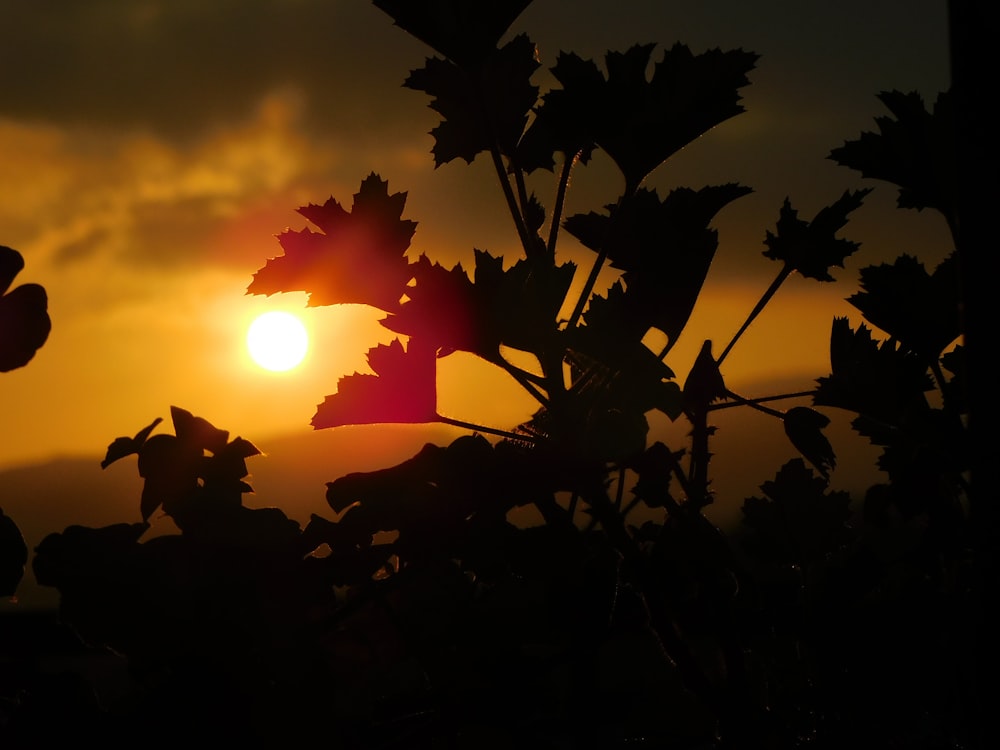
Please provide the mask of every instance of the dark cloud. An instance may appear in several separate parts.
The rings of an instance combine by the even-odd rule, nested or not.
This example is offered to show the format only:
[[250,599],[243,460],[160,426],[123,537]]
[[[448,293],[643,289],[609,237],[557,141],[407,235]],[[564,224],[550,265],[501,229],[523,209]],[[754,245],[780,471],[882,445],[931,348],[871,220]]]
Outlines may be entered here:
[[[412,92],[398,91],[409,69],[421,65],[429,50],[393,25],[390,18],[363,0],[91,0],[85,2],[0,0],[0,116],[105,128],[146,128],[176,138],[195,135],[208,126],[245,117],[267,91],[294,85],[308,100],[308,127],[360,138],[403,132],[411,125],[399,113],[401,103],[412,101],[411,114],[426,102]],[[763,104],[805,111],[821,108],[850,91],[871,96],[881,89],[942,80],[945,59],[946,7],[942,1],[922,0],[905,5],[844,0],[836,4],[714,1],[683,5],[647,0],[619,3],[550,1],[533,3],[515,24],[515,30],[527,30],[539,46],[544,67],[554,64],[558,50],[571,49],[592,58],[637,42],[689,43],[696,52],[712,46],[743,47],[761,54],[759,81]],[[782,100],[770,84],[780,84],[788,97]],[[574,23],[565,23],[570,7]]]
[[362,132],[376,122],[387,122],[388,105],[381,106],[370,94],[402,80],[403,62],[386,60],[387,49],[375,53],[364,43],[369,29],[379,22],[386,28],[392,21],[364,3],[303,0],[90,0],[83,2],[2,2],[0,24],[0,117],[80,125],[99,129],[142,128],[175,138],[195,135],[206,127],[245,117],[268,90],[294,85],[307,93],[317,125]]

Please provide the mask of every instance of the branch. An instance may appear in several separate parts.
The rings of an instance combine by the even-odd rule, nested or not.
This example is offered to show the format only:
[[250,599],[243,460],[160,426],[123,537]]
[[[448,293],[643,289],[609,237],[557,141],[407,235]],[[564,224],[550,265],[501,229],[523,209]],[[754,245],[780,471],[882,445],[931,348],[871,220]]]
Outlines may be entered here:
[[786,263],[752,310],[743,324],[717,359],[717,364],[721,366],[723,361],[742,335],[749,327],[753,321],[765,307],[781,285],[790,275],[794,269],[790,265]]

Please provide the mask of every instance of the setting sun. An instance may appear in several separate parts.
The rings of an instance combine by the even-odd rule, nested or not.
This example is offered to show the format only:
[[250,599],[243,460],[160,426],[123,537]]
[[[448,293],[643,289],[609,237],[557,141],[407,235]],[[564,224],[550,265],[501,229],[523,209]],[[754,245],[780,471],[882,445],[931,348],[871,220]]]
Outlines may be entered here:
[[271,311],[262,314],[255,319],[248,329],[246,339],[248,350],[253,360],[263,368],[272,371],[287,371],[300,363],[306,354],[308,347],[308,336],[302,321],[292,313],[281,311]]

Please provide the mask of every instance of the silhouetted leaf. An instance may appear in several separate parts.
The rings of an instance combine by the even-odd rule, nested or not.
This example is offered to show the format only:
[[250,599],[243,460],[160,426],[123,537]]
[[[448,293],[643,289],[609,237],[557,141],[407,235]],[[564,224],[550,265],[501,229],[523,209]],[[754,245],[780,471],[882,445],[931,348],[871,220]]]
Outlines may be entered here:
[[[588,149],[588,144],[597,144],[615,161],[625,177],[626,193],[632,193],[648,174],[671,155],[719,123],[743,111],[738,90],[749,83],[747,73],[754,68],[758,55],[740,50],[724,52],[716,48],[695,56],[685,45],[677,43],[654,66],[651,79],[645,75],[655,45],[635,45],[623,53],[610,51],[605,54],[606,80],[593,61],[585,61],[571,53],[561,53],[551,72],[564,88],[546,94],[528,136],[530,145],[524,160],[529,167],[551,165],[544,152],[558,150],[571,154]],[[566,138],[560,129],[568,122],[575,123]]]
[[932,275],[927,273],[922,263],[912,256],[903,254],[892,263],[866,267],[861,270],[860,286],[864,290],[849,297],[848,301],[863,313],[866,320],[883,330],[899,342],[901,349],[915,353],[928,363],[936,361],[944,349],[961,335],[961,315],[960,282],[957,257],[952,254],[939,264]]
[[374,0],[374,5],[392,17],[395,24],[458,65],[470,68],[476,67],[494,51],[497,43],[520,13],[530,4],[531,0],[492,0],[470,4],[461,0]]
[[101,463],[102,470],[114,462],[129,455],[138,453],[155,427],[162,422],[162,418],[157,417],[154,421],[141,430],[133,437],[118,437],[109,445],[105,457]]
[[527,122],[528,114],[538,97],[538,88],[530,83],[531,76],[539,66],[534,45],[525,35],[519,35],[489,57],[474,72],[438,58],[427,59],[425,67],[412,71],[403,85],[427,94],[433,98],[429,106],[443,116],[443,121],[430,132],[436,140],[432,152],[438,166],[460,157],[470,164],[478,153],[496,148],[504,155],[512,155]]
[[782,261],[786,267],[799,272],[803,276],[823,281],[834,281],[829,272],[831,266],[843,267],[844,260],[858,249],[859,243],[836,237],[836,233],[847,223],[847,215],[861,206],[864,198],[871,190],[866,189],[853,192],[848,191],[834,203],[820,210],[811,222],[801,220],[787,198],[781,210],[775,233],[767,230],[765,244],[769,248],[762,253],[765,257]]
[[820,473],[825,479],[836,465],[835,455],[832,446],[822,431],[831,422],[828,417],[812,409],[805,407],[794,407],[785,412],[783,422],[786,434],[796,448]]
[[420,423],[437,421],[436,406],[435,360],[436,348],[411,338],[408,349],[404,349],[400,341],[396,339],[388,345],[380,345],[368,351],[368,362],[376,374],[353,374],[339,379],[337,393],[329,396],[319,405],[311,423],[315,430],[352,424],[399,423]]
[[21,285],[8,292],[15,277],[24,268],[24,260],[19,252],[6,246],[0,246],[0,315],[0,372],[7,372],[24,366],[32,359],[36,352],[46,341],[51,329],[51,321],[47,311],[47,296],[44,287],[32,283]]
[[876,117],[879,133],[863,132],[857,140],[845,142],[843,146],[833,149],[828,157],[839,164],[861,172],[862,176],[887,181],[899,186],[898,207],[918,209],[932,208],[941,212],[953,228],[955,224],[957,193],[957,175],[956,134],[950,92],[939,93],[932,112],[927,111],[920,95],[916,92],[887,91],[879,93],[878,98],[895,117]]
[[926,410],[927,404],[924,393],[934,388],[925,365],[917,356],[899,350],[894,341],[888,340],[880,343],[872,338],[870,329],[861,323],[856,331],[852,329],[847,318],[834,318],[831,336],[831,375],[817,379],[818,386],[813,398],[813,404],[831,406],[852,411],[889,428],[900,423],[905,415],[915,410]]
[[841,491],[827,492],[827,480],[813,475],[801,459],[792,459],[781,468],[774,479],[760,485],[765,497],[750,497],[745,499],[742,509],[744,524],[755,532],[747,540],[747,549],[760,559],[803,566],[819,560],[834,552],[850,539],[847,523],[850,516],[848,493]]
[[22,578],[28,558],[28,549],[20,530],[14,521],[0,509],[0,597],[8,597],[14,595]]
[[555,336],[557,316],[573,278],[575,265],[568,263],[557,266],[551,262],[551,256],[536,256],[521,259],[508,270],[503,270],[503,259],[476,249],[474,280],[470,280],[460,263],[448,270],[422,256],[414,266],[415,284],[408,289],[407,296],[399,311],[381,322],[390,330],[423,340],[445,353],[452,350],[469,351],[493,362],[498,362],[501,343],[519,350],[538,351],[541,344]]
[[606,296],[594,295],[583,318],[585,324],[564,331],[567,353],[565,359],[570,365],[571,381],[577,391],[586,380],[594,380],[588,387],[607,393],[599,399],[609,407],[642,413],[656,408],[674,419],[681,413],[680,387],[671,381],[675,373],[641,341],[649,327],[643,318],[636,320],[635,310],[621,284],[616,281]]
[[670,493],[670,488],[673,475],[673,467],[683,455],[684,451],[672,452],[662,441],[657,441],[647,448],[631,467],[638,475],[638,480],[631,491],[649,507],[654,508],[667,507],[674,504]]
[[623,196],[618,206],[608,205],[608,215],[592,213],[568,217],[565,228],[587,247],[597,252],[606,252],[614,267],[624,272],[628,303],[641,328],[640,339],[652,325],[665,333],[672,344],[686,325],[706,278],[718,244],[717,232],[708,226],[718,211],[735,199],[750,193],[751,189],[735,184],[705,187],[697,191],[686,188],[673,189],[662,202],[652,190],[640,189],[635,194]]
[[247,290],[249,294],[273,294],[279,292],[305,291],[309,293],[309,305],[315,306],[353,303],[370,305],[388,311],[396,309],[413,274],[405,255],[417,223],[400,218],[405,205],[406,193],[388,194],[388,183],[372,172],[362,183],[349,213],[332,197],[322,206],[312,204],[298,209],[299,213],[321,229],[322,233],[288,230],[277,237],[286,254],[271,259],[255,273]]

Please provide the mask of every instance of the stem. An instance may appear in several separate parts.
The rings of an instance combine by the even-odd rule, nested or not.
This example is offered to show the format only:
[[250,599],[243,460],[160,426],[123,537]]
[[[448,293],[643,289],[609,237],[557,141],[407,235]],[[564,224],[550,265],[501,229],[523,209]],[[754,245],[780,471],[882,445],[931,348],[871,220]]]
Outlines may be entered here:
[[626,194],[623,194],[619,199],[615,210],[611,215],[611,222],[605,239],[594,263],[568,322],[568,328],[574,328],[593,290],[594,286],[608,254],[608,247],[614,226],[615,221]]
[[527,441],[535,442],[537,439],[530,435],[524,434],[518,434],[498,429],[480,425],[439,415],[436,416],[437,421],[442,423],[476,432],[480,432],[499,436],[514,440]]
[[618,474],[618,481],[616,491],[616,496],[614,506],[617,511],[621,510],[624,492],[625,476],[625,469],[620,467]]
[[723,361],[742,335],[768,303],[781,285],[790,275],[794,269],[790,265],[786,263],[752,310],[743,324],[717,359],[717,364],[721,366]]
[[779,419],[784,419],[785,415],[781,412],[761,405],[759,400],[755,400],[747,399],[727,389],[725,395],[742,405],[748,406],[763,413],[773,416]]
[[549,402],[547,397],[538,387],[538,385],[543,385],[545,381],[542,378],[515,366],[500,357],[498,364],[541,404],[547,407]]
[[[817,392],[814,390],[810,390],[769,396],[752,399],[746,399],[746,401],[752,401],[757,404],[780,400],[799,398],[813,395]],[[728,402],[717,404],[709,405],[708,410],[713,411],[741,406],[745,405],[741,402]]]
[[523,217],[516,198],[512,189],[498,148],[494,145],[490,150],[492,160],[500,182],[503,193],[526,255],[531,255],[533,248]]
[[570,175],[579,153],[570,156],[566,155],[559,179],[553,213],[551,220],[547,248],[549,253],[553,254],[555,250],[561,217],[564,206]]

